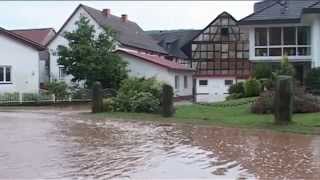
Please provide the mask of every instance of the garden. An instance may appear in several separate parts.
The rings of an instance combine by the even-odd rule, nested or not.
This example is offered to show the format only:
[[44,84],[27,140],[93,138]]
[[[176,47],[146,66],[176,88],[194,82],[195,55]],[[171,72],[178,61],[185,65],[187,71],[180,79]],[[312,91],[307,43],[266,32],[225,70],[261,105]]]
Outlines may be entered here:
[[202,124],[210,124],[235,127],[246,128],[265,129],[288,132],[312,134],[320,134],[320,99],[318,96],[320,77],[319,68],[313,69],[309,72],[305,80],[305,86],[301,85],[292,78],[295,74],[294,68],[285,56],[280,65],[276,70],[271,68],[268,64],[257,64],[252,78],[245,81],[232,85],[229,90],[230,95],[226,101],[217,103],[184,105],[176,106],[171,118],[165,118],[161,116],[162,98],[161,86],[156,80],[140,79],[135,78],[123,81],[118,94],[115,98],[104,100],[104,109],[105,113],[98,114],[98,116],[136,120],[149,120],[163,122],[178,122]]

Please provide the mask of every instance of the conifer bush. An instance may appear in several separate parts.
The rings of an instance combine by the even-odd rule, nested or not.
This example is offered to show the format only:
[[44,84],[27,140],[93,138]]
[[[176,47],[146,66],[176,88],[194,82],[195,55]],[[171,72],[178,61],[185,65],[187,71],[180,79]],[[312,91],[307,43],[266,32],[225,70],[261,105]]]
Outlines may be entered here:
[[100,82],[96,82],[93,84],[92,97],[92,113],[96,113],[103,112],[103,93],[102,86]]
[[275,96],[274,103],[274,111],[275,123],[278,124],[287,124],[291,121],[292,117],[293,107],[293,86],[292,77],[288,76],[278,76],[276,86]]
[[162,116],[165,117],[169,117],[173,116],[174,112],[173,101],[173,89],[170,85],[166,84],[163,84],[162,89],[161,103],[162,109],[161,107],[162,112]]

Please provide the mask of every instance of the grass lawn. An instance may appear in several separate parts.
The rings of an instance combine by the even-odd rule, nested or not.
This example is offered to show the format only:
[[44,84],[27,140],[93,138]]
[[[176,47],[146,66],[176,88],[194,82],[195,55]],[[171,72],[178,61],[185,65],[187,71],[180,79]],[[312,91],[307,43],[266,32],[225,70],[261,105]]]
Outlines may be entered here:
[[[287,132],[301,133],[308,134],[320,134],[320,113],[295,114],[293,117],[293,122],[287,126],[281,126],[273,124],[273,115],[259,115],[250,113],[250,104],[241,104],[245,101],[243,100],[239,100],[227,101],[222,103],[218,103],[211,105],[201,105],[197,104],[189,105],[182,105],[177,107],[176,113],[173,118],[163,118],[159,115],[140,113],[120,113],[116,112],[99,114],[99,116],[103,116],[116,118],[138,120],[149,120],[167,122],[180,122],[200,124],[211,124],[215,125],[232,127],[249,128],[266,129]],[[229,106],[233,104],[239,104],[235,106]]]

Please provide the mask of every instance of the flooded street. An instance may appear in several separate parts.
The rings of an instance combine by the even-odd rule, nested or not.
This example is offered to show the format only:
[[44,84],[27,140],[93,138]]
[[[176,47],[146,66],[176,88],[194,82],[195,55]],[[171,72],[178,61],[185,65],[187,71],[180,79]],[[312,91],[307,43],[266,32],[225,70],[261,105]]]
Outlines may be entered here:
[[178,178],[182,179],[189,178],[246,179],[318,179],[320,175],[320,136],[313,136],[265,131],[242,130],[231,128],[221,128],[210,126],[200,126],[181,124],[163,124],[147,122],[137,122],[108,120],[93,118],[89,115],[82,114],[87,109],[57,108],[27,108],[23,110],[0,111],[0,179],[11,178],[15,179],[46,178],[58,179],[65,178],[98,178],[102,179],[117,178],[139,179],[144,178]]

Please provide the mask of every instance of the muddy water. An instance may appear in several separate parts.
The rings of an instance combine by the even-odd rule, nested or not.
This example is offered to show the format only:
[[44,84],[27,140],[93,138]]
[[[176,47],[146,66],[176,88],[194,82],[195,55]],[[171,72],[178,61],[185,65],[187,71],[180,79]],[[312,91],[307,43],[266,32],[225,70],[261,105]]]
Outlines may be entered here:
[[135,122],[94,119],[90,116],[80,114],[84,109],[63,108],[37,109],[28,108],[24,110],[12,110],[0,113],[0,179],[12,178],[16,179],[35,178],[51,178],[55,179],[84,177],[105,179],[114,178],[131,178],[135,179],[148,178],[178,178],[183,179],[188,178],[247,179],[320,179],[320,137],[292,134],[274,133],[262,131],[257,132],[235,129],[175,124],[164,124],[145,122]]

